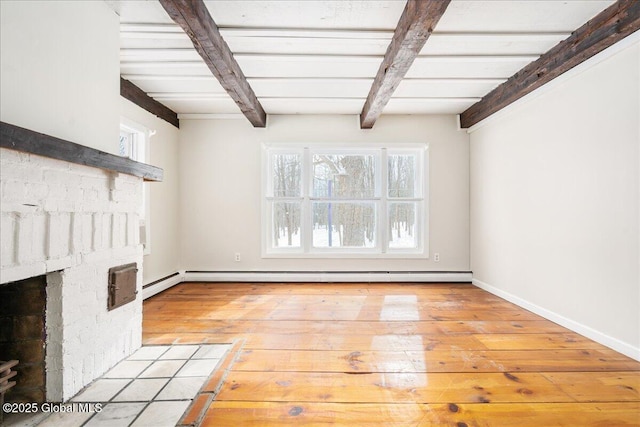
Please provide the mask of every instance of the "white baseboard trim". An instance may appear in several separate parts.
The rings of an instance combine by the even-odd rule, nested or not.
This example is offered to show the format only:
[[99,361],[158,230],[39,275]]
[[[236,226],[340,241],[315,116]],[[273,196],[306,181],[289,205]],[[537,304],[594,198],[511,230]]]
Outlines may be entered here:
[[545,318],[610,348],[638,361],[640,361],[640,349],[603,333],[576,321],[565,317],[559,314],[545,308],[532,303],[508,292],[499,289],[480,280],[474,278],[471,283],[478,287]]
[[183,281],[184,272],[179,272],[179,273],[164,280],[158,282],[142,290],[142,294],[143,300],[155,295],[178,284]]
[[240,282],[359,282],[471,282],[472,276],[470,272],[351,272],[191,272],[187,271],[184,275],[183,281]]
[[142,289],[143,300],[148,298],[183,282],[309,282],[313,283],[328,282],[459,282],[471,282],[472,276],[470,272],[382,272],[282,272],[182,272]]

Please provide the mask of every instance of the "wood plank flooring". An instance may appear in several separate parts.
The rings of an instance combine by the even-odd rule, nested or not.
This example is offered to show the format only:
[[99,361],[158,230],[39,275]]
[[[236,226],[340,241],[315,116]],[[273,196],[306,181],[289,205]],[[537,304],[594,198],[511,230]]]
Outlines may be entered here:
[[640,363],[468,284],[286,284],[184,283],[144,301],[143,340],[144,344],[191,343],[228,343],[238,339],[243,344],[234,362],[229,365],[224,382],[201,424],[207,426],[341,425],[346,426],[640,426]]

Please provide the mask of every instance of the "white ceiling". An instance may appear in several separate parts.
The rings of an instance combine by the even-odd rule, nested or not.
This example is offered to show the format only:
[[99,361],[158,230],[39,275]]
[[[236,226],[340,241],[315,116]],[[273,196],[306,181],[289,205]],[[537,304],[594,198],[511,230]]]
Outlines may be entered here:
[[[206,0],[207,7],[267,114],[359,114],[405,5],[405,1],[293,1],[234,1]],[[493,0],[453,0],[385,109],[383,114],[458,114],[471,106],[485,94],[569,35],[573,31],[611,4],[614,0]],[[183,117],[188,114],[240,114],[239,109],[211,73],[178,25],[174,23],[157,1],[108,0],[108,4],[121,16],[121,75]]]

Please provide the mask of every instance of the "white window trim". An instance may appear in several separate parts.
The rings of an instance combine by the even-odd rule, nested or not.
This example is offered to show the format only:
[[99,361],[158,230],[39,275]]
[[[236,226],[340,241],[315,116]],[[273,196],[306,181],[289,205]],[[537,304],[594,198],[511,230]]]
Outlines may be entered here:
[[[262,143],[261,226],[262,258],[317,258],[390,259],[398,258],[405,259],[429,259],[429,146],[425,143],[367,143],[365,147],[359,144],[331,143],[304,144],[296,143]],[[272,226],[272,214],[267,194],[270,176],[271,160],[270,154],[277,152],[303,154],[303,171],[309,166],[312,151],[316,152],[324,150],[335,152],[360,153],[370,151],[383,152],[379,160],[379,194],[375,197],[380,205],[379,209],[388,209],[387,177],[387,151],[394,153],[405,151],[414,153],[419,150],[423,153],[418,158],[420,163],[418,167],[422,176],[418,182],[421,186],[422,198],[403,198],[397,201],[417,202],[417,216],[423,220],[417,223],[418,248],[388,248],[388,225],[386,221],[387,215],[382,218],[376,218],[376,239],[378,243],[376,248],[311,248],[311,236],[301,236],[301,248],[275,248],[271,246]],[[302,182],[303,191],[301,198],[292,198],[307,203],[311,203],[309,173],[303,172]],[[311,233],[311,216],[301,215],[301,233]],[[355,202],[371,201],[367,200],[351,200]],[[341,198],[340,202],[350,202]]]
[[[155,131],[151,130],[145,126],[122,116],[120,118],[120,131],[123,131],[136,134],[137,137],[133,140],[134,145],[132,151],[136,151],[136,155],[129,158],[142,163],[148,163],[150,154],[149,150],[150,146],[149,141],[151,137],[155,134]],[[149,182],[143,182],[143,191],[144,215],[139,218],[140,242],[144,247],[143,255],[151,255],[151,224],[150,187]],[[141,152],[143,158],[139,158]]]

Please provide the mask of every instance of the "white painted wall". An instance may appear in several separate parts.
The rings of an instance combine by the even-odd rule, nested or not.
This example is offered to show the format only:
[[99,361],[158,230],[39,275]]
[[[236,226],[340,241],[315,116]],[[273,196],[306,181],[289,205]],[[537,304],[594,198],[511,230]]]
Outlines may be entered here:
[[[475,283],[629,355],[640,359],[640,178],[640,43],[636,43],[600,62],[611,50],[581,66],[573,76],[529,97],[528,101],[512,106],[471,133],[471,265]],[[618,50],[622,44],[609,49]]]
[[2,121],[105,151],[117,154],[118,142],[119,80],[119,18],[103,1],[20,1],[2,0],[0,6],[0,117]]
[[147,284],[172,274],[180,270],[180,263],[179,244],[180,236],[178,218],[179,205],[178,194],[178,147],[179,129],[125,99],[121,97],[121,116],[146,128],[155,133],[150,137],[146,162],[163,169],[164,175],[162,182],[145,183],[147,193],[150,198],[150,214],[149,223],[151,235],[150,240],[151,253],[144,256],[144,274],[143,283]]
[[[255,129],[245,120],[181,120],[180,141],[180,186],[182,261],[184,270],[228,271],[469,271],[469,216],[468,135],[457,130],[455,116],[383,116],[372,130],[360,130],[356,116],[301,116],[270,116],[267,129]],[[425,142],[429,144],[430,171],[430,253],[440,252],[441,262],[423,259],[275,259],[261,258],[261,143],[278,142],[341,142],[350,143],[385,142]],[[234,262],[235,252],[241,253],[241,262]]]

